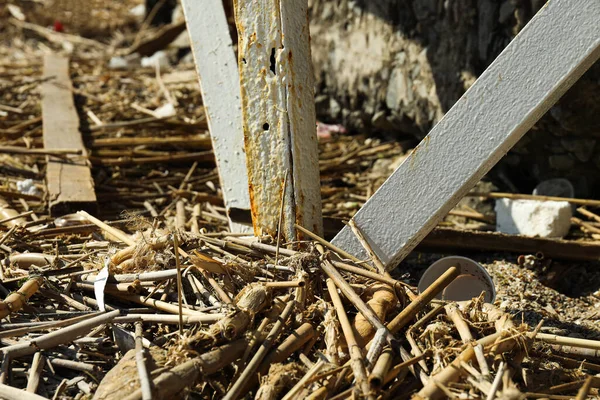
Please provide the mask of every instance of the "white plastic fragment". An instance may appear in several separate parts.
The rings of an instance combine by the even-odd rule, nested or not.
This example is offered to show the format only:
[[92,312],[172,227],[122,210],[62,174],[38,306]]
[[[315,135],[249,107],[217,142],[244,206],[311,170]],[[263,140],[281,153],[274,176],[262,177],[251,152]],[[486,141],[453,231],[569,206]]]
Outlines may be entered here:
[[142,3],[134,7],[129,10],[129,14],[133,16],[143,18],[146,14],[146,9],[145,4]]
[[13,4],[8,4],[7,6],[8,10],[12,17],[13,17],[20,21],[25,21],[26,17],[24,13],[22,12],[21,8]]
[[167,53],[163,51],[158,51],[152,55],[148,57],[143,57],[141,60],[141,67],[156,67],[157,63],[160,68],[166,68],[170,67],[170,64]]
[[485,291],[484,300],[487,303],[494,303],[496,296],[495,286],[492,278],[483,266],[471,259],[459,256],[450,256],[441,259],[433,263],[425,272],[422,276],[418,284],[418,289],[420,293],[427,289],[437,279],[452,266],[457,266],[460,270],[460,275],[453,281],[440,293],[435,298],[448,301],[466,301],[478,296]]
[[552,238],[563,237],[568,233],[571,224],[572,210],[569,202],[525,200],[497,199],[495,208],[496,212],[496,230],[503,233],[512,234],[518,234],[531,237],[536,237]]
[[104,291],[107,281],[109,275],[108,264],[110,259],[107,257],[106,265],[98,274],[94,283],[94,291],[95,297],[99,307],[100,311],[105,311],[104,296]]
[[66,54],[72,54],[74,50],[75,47],[73,43],[67,40],[65,40],[61,42],[62,47]]
[[167,103],[163,105],[154,110],[153,115],[157,118],[162,118],[171,117],[176,115],[176,111],[174,106],[171,103]]
[[37,187],[35,185],[34,181],[31,179],[24,179],[26,180],[18,181],[17,184],[17,188],[19,192],[23,194],[32,195],[36,196],[41,194]]
[[108,65],[109,69],[124,69],[128,68],[129,64],[127,60],[123,57],[117,56],[113,56],[110,60]]

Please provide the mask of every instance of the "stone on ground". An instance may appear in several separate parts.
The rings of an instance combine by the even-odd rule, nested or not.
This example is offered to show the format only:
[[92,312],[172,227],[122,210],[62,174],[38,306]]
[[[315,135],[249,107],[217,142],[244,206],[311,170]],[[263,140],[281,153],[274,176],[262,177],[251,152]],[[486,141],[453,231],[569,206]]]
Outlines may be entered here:
[[569,202],[525,200],[497,199],[495,208],[496,212],[496,230],[503,233],[510,234],[518,234],[533,237],[537,236],[550,238],[555,237],[564,237],[568,232],[571,224],[572,210]]

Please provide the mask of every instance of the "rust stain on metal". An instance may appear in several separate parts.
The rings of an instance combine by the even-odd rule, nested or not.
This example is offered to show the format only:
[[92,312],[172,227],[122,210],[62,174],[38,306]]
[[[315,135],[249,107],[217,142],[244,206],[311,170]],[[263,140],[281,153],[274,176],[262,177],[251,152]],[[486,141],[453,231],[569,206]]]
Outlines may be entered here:
[[[312,69],[307,26],[307,0],[288,2],[277,0],[257,0],[251,4],[238,0],[234,3],[236,10],[236,23],[240,37],[238,54],[239,60],[244,132],[250,187],[251,208],[255,232],[276,236],[282,198],[284,198],[284,209],[281,235],[288,241],[296,240],[295,222],[321,234],[322,224],[314,101]],[[291,171],[287,186],[283,189],[281,183]]]

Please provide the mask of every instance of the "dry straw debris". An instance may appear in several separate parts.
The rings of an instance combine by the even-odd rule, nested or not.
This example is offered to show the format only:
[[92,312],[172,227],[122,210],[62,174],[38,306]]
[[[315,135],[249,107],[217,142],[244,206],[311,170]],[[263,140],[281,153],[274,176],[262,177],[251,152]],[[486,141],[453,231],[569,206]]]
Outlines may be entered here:
[[[573,227],[569,243],[526,242],[524,253],[543,243],[547,254],[527,255],[512,263],[513,255],[488,253],[478,256],[495,278],[499,296],[494,306],[477,299],[456,304],[434,298],[460,271],[451,270],[420,295],[414,286],[423,270],[438,255],[419,252],[389,274],[374,260],[357,262],[336,251],[323,239],[281,244],[269,237],[249,239],[229,232],[199,89],[190,60],[169,48],[170,69],[142,68],[126,53],[131,46],[155,38],[158,30],[146,26],[140,34],[134,29],[139,22],[111,17],[127,12],[102,9],[96,29],[84,33],[76,16],[63,20],[64,32],[49,29],[39,15],[44,7],[38,3],[24,22],[0,5],[0,110],[0,292],[1,341],[0,398],[64,398],[125,399],[170,398],[342,399],[459,398],[511,399],[534,398],[565,399],[598,397],[600,363],[598,274],[580,262],[552,261],[549,256],[578,258],[570,249],[581,249],[580,259],[598,258],[593,227],[600,221],[591,210],[581,209],[588,222]],[[40,93],[43,53],[60,52],[69,56],[74,95],[98,197],[98,209],[50,216],[44,176],[47,160],[74,156],[68,149],[44,153]],[[412,144],[335,133],[320,139],[320,167],[326,235],[336,232],[378,188]],[[467,230],[477,245],[492,250],[523,249],[514,239],[484,235],[491,218],[482,201],[480,210],[458,208],[425,245],[457,252],[471,244],[455,240]],[[94,290],[104,267],[108,269],[103,303]],[[171,117],[157,117],[153,111],[169,102],[177,112]],[[108,62],[117,55],[130,61],[126,69],[111,69]]]

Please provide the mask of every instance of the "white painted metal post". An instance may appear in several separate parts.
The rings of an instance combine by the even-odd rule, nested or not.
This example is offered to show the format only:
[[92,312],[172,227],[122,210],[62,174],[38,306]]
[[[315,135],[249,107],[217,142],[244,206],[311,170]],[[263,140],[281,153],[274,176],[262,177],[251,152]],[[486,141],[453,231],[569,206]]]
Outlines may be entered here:
[[183,7],[198,75],[200,79],[201,90],[220,178],[224,201],[232,232],[251,232],[250,219],[250,201],[248,189],[248,178],[246,170],[246,156],[244,151],[239,76],[232,42],[222,0],[206,0],[199,2],[192,0],[182,0]]
[[307,0],[264,0],[250,1],[237,0],[235,4],[236,18],[239,40],[239,63],[241,84],[243,121],[252,212],[255,234],[260,235],[266,233],[274,236],[277,232],[281,206],[283,198],[282,236],[287,241],[296,239],[294,222],[318,234],[322,234],[322,222],[315,111],[314,106],[314,79],[310,53],[307,6]]
[[[397,265],[436,225],[447,213],[533,125],[600,56],[600,0],[550,0],[433,129],[414,151],[355,216],[354,220],[378,256],[388,268]],[[334,244],[356,256],[366,258],[363,248],[348,226],[333,239]]]

